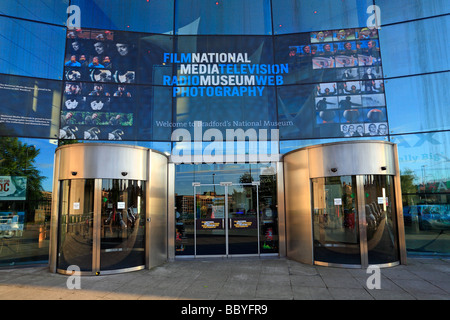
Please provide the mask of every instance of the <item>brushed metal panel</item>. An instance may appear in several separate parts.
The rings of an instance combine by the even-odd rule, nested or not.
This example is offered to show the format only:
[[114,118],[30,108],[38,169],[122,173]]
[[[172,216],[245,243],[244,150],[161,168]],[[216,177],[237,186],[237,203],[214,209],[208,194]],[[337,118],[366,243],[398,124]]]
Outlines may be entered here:
[[[133,146],[96,143],[83,143],[63,146],[58,148],[56,152],[60,154],[60,171],[59,180],[70,179],[104,179],[102,178],[115,179],[147,180],[147,148]],[[74,176],[72,172],[78,173]],[[121,173],[127,173],[125,176]]]
[[169,163],[168,166],[168,260],[171,261],[175,260],[175,222],[176,224],[175,217],[175,163]]
[[311,196],[309,170],[309,163],[308,150],[301,150],[297,152],[289,154],[284,157],[284,171],[285,193],[286,225],[286,243],[287,257],[306,264],[313,264],[313,242],[312,226],[311,203]]
[[397,169],[397,173],[394,178],[394,187],[395,201],[396,215],[398,234],[399,247],[400,263],[407,265],[407,254],[406,245],[405,232],[403,212],[403,207],[401,185],[400,172],[398,158],[398,149],[395,144],[394,151],[394,156],[396,160],[395,164]]
[[49,266],[50,272],[55,273],[57,272],[57,259],[58,243],[59,209],[60,183],[58,179],[59,173],[59,165],[60,161],[59,153],[55,153],[54,158],[53,183],[53,189],[51,207],[50,237],[49,242]]
[[168,227],[168,207],[168,185],[167,181],[168,175],[168,161],[167,157],[151,150],[149,150],[149,168],[148,191],[148,212],[150,221],[146,220],[148,233],[147,241],[149,250],[148,255],[148,263],[147,267],[150,268],[160,265],[167,261],[167,241],[168,235],[167,231]]
[[[306,148],[309,150],[310,178],[350,175],[365,175],[369,174],[384,175],[395,175],[396,172],[393,149],[393,144],[388,142],[380,141],[360,141],[348,143],[337,143],[327,144]],[[331,171],[334,168],[338,170],[335,172]],[[384,171],[382,167],[386,168]]]
[[277,162],[276,167],[277,165],[277,202],[278,220],[279,242],[279,257],[286,257],[286,216],[285,199],[284,167],[283,162]]

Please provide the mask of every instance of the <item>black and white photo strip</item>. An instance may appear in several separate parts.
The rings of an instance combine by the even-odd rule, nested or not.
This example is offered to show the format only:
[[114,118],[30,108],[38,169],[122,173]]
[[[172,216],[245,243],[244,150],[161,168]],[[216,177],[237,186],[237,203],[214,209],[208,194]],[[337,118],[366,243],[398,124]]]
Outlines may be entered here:
[[84,83],[82,82],[66,82],[64,90],[64,100],[61,114],[60,139],[109,140],[121,140],[132,136],[132,129],[134,114],[129,110],[134,110],[135,102],[133,89],[126,85],[120,84]]
[[388,134],[388,126],[386,122],[379,123],[364,123],[340,124],[340,130],[343,137],[357,137],[380,136],[384,136]]
[[[315,97],[316,125],[342,124],[363,126],[357,131],[363,135],[369,132],[366,123],[374,123],[387,121],[383,79],[371,80],[370,86],[366,81],[352,81],[325,83],[316,84]],[[348,135],[347,131],[342,131],[342,125],[338,136]]]
[[310,44],[299,46],[298,51],[300,55],[312,57],[312,65],[313,69],[342,68],[376,66],[381,66],[381,59],[377,29],[371,30],[367,28],[360,29],[347,29],[313,32],[310,35]]
[[132,135],[133,119],[133,113],[107,112],[94,112],[72,111],[63,111],[61,114],[60,135],[60,139],[100,140],[123,140],[125,135]]
[[106,30],[76,30],[67,32],[65,66],[65,80],[70,81],[114,82],[119,83],[134,83],[136,75],[137,65],[136,43],[130,35],[118,32],[114,32]]

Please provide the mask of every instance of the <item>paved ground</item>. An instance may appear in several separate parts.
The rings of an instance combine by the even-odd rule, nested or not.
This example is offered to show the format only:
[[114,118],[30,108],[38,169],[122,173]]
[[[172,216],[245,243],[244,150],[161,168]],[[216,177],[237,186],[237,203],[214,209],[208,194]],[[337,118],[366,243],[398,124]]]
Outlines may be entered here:
[[50,273],[46,267],[36,267],[0,270],[0,300],[33,300],[37,299],[56,300],[106,300],[143,299],[182,300],[186,299],[217,300],[312,300],[324,299],[367,300],[377,299],[392,300],[396,299],[407,300],[450,300],[450,260],[409,258],[408,265],[381,269],[381,289],[368,289],[366,285],[369,275],[362,269],[344,269],[305,265],[286,259],[275,259],[194,260],[169,262],[151,270],[144,270],[118,275],[90,276],[81,277],[81,290],[67,289],[68,276]]

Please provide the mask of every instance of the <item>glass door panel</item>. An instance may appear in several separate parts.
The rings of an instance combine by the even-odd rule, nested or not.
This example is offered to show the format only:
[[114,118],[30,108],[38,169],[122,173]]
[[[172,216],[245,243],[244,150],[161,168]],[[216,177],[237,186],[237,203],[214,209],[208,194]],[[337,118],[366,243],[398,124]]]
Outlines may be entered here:
[[379,264],[395,262],[399,260],[398,242],[397,227],[395,215],[395,204],[393,182],[393,178],[389,176],[375,175],[366,175],[364,179],[365,206],[367,226],[367,236],[368,258],[369,264]]
[[100,256],[100,270],[115,270],[136,267],[145,265],[145,182],[129,180],[102,179],[102,188],[101,223]]
[[200,185],[194,187],[195,232],[196,244],[196,255],[227,255],[226,238],[226,226],[227,222],[226,217],[226,195],[224,186],[216,185]]
[[76,179],[78,180],[65,180],[60,182],[59,227],[58,244],[59,242],[57,268],[61,270],[66,270],[71,265],[75,265],[79,267],[81,271],[92,271],[93,237],[94,196],[94,180]]
[[316,178],[312,179],[313,199],[313,220],[314,242],[314,260],[322,262],[341,264],[353,264],[358,265],[361,263],[359,231],[358,224],[357,205],[356,176],[343,176],[339,177]]
[[233,185],[228,188],[229,195],[228,208],[229,225],[228,236],[229,254],[258,254],[258,186],[254,185]]

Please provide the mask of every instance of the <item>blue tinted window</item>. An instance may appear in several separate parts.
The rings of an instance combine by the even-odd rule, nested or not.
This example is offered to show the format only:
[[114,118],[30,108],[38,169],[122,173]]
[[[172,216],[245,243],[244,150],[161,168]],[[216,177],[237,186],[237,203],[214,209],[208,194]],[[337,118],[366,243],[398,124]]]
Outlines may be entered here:
[[[285,154],[291,151],[310,146],[313,146],[328,143],[347,141],[354,141],[356,138],[334,138],[330,139],[317,139],[295,140],[290,140],[280,141],[280,154]],[[358,138],[357,137],[358,141],[363,140],[376,140],[387,141],[387,137],[385,136],[383,137],[362,137]]]
[[[398,154],[400,169],[403,175],[406,171],[412,171],[415,177],[414,184],[418,185],[424,183],[433,183],[436,188],[434,192],[449,192],[448,183],[450,179],[450,166],[448,162],[450,134],[449,132],[431,132],[425,133],[392,136],[390,140],[398,145]],[[431,191],[433,190],[414,190],[419,192],[422,191]]]
[[447,0],[417,0],[413,1],[409,0],[375,0],[375,4],[380,7],[381,13],[381,25],[417,19],[450,13],[450,2]]
[[0,17],[0,47],[2,51],[0,61],[0,73],[4,73],[36,77],[55,79],[62,79],[66,28],[53,26],[3,17]]
[[444,73],[432,74],[394,79],[385,81],[386,91],[386,98],[388,107],[388,115],[391,133],[402,133],[450,129],[450,114],[448,111],[448,104],[450,100],[450,93],[447,86],[450,81],[450,71]]
[[26,19],[39,21],[56,24],[65,25],[67,18],[66,10],[69,5],[69,0],[6,0],[0,2],[0,14],[12,16]]
[[0,117],[1,121],[0,132],[0,136],[23,136],[41,138],[57,138],[58,132],[61,95],[61,81],[56,81],[4,75],[0,75],[0,101],[2,101],[0,108]]
[[174,0],[131,1],[127,0],[72,0],[70,4],[79,6],[81,10],[81,26],[85,28],[94,28],[133,31],[156,33],[172,33],[173,27]]
[[439,17],[382,27],[379,31],[381,52],[383,60],[383,68],[385,77],[392,77],[440,71],[445,71],[450,69],[450,57],[448,47],[450,40],[450,34],[448,31],[450,27],[450,16]]
[[176,19],[176,26],[177,34],[237,34],[241,35],[250,34],[257,34],[264,35],[271,34],[271,25],[270,4],[270,0],[178,0],[176,10],[177,14]]
[[272,0],[274,33],[281,34],[332,29],[353,28],[366,26],[367,20],[370,16],[366,13],[368,6],[373,5],[372,0],[348,0],[344,1],[330,0]]

